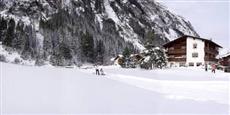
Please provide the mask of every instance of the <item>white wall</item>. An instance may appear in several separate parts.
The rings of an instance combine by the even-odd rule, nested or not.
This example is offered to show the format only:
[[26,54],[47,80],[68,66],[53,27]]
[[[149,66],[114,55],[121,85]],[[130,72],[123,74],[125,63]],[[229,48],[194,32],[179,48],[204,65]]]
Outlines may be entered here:
[[[186,63],[188,66],[189,62],[193,62],[196,67],[196,63],[202,62],[200,63],[204,64],[205,61],[204,60],[205,53],[204,50],[205,45],[204,41],[203,41],[199,39],[195,39],[188,37],[187,40],[187,47],[186,45],[187,50],[186,48],[187,52],[186,56],[187,58]],[[192,53],[196,53],[194,52],[198,53],[198,57],[192,57]],[[195,43],[197,44],[197,48],[195,49],[193,48],[193,44]]]

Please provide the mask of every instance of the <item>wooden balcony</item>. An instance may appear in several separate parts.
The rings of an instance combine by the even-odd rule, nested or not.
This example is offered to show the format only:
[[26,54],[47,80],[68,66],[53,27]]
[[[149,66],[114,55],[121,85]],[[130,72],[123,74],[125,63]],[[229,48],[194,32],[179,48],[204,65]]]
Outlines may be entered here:
[[205,61],[209,61],[218,62],[218,59],[209,57],[205,57],[204,59]]
[[217,50],[213,49],[205,49],[205,52],[211,54],[218,55],[219,53]]
[[166,52],[168,54],[186,54],[186,49],[177,49],[171,50],[171,49]]
[[168,62],[169,61],[181,62],[185,62],[186,60],[186,58],[170,58],[172,57],[168,58]]

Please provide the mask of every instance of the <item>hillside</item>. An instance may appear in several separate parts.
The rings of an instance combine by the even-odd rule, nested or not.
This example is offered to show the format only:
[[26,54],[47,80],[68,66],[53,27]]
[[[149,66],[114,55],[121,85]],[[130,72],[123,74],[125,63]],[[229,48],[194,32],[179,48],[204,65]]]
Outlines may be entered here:
[[23,59],[31,59],[36,60],[36,64],[41,65],[46,61],[50,62],[53,65],[80,65],[87,62],[94,63],[111,64],[110,59],[122,53],[123,49],[127,47],[135,53],[143,50],[145,43],[151,41],[156,46],[160,47],[165,43],[180,36],[185,35],[199,36],[193,28],[189,21],[186,20],[182,17],[172,13],[164,6],[152,0],[82,0],[0,0],[0,40],[5,45],[16,49]]

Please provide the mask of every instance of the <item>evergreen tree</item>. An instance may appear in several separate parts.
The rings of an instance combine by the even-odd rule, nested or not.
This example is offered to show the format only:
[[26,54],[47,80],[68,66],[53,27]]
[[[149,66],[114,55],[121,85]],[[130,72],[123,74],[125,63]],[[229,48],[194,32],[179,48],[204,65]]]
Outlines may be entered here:
[[81,38],[81,47],[84,57],[86,57],[88,62],[89,62],[93,63],[94,61],[94,41],[92,36],[87,32],[85,34],[84,32]]
[[130,60],[131,50],[127,47],[125,47],[122,54],[123,56],[123,64],[120,66],[127,68],[131,67],[130,66]]
[[127,47],[125,47],[122,54],[125,58],[129,57],[131,53],[130,49]]
[[64,57],[64,59],[70,60],[71,58],[72,60],[71,48],[70,50],[69,46],[63,43],[61,43],[59,47],[60,55]]
[[162,67],[166,66],[166,57],[165,52],[161,49],[157,47],[154,46],[154,42],[156,35],[155,36],[154,31],[148,31],[145,37],[146,41],[145,42],[145,48],[147,48],[143,51],[143,55],[145,58],[142,62],[140,66],[143,68],[148,69],[158,68],[162,68]]
[[155,63],[157,68],[161,68],[166,66],[167,64],[167,60],[166,55],[164,51],[164,50],[159,49],[155,49],[156,55],[157,53],[156,62]]
[[23,36],[25,32],[24,32],[23,28],[24,30],[24,25],[22,21],[21,20],[19,21],[18,22],[16,27],[15,38],[12,43],[12,45],[14,48],[22,50],[24,45],[25,40]]
[[98,13],[102,13],[102,12],[104,9],[103,5],[103,1],[101,0],[96,0],[95,3],[95,9],[97,12]]
[[15,36],[15,31],[14,33],[15,29],[15,23],[14,19],[10,19],[9,24],[7,25],[9,25],[7,30],[6,37],[3,41],[3,45],[4,43],[7,47],[8,46],[12,47],[12,42]]
[[0,21],[0,41],[2,41],[4,39],[7,28],[7,21],[3,18],[1,18]]
[[[72,64],[72,60],[73,56],[72,55],[72,51],[70,47],[66,44],[64,43],[60,43],[59,47],[58,45],[57,48],[54,49],[53,54],[50,59],[52,64],[52,65],[57,66],[63,66],[70,65]],[[40,61],[39,59],[38,62]]]
[[140,68],[150,69],[157,68],[161,68],[165,66],[166,66],[166,56],[164,52],[164,51],[157,47],[149,49],[144,50],[143,56],[144,54],[145,58],[142,62],[140,66],[142,67]]
[[155,37],[154,31],[148,31],[145,36],[145,43],[144,44],[146,49],[150,49],[154,47],[154,43]]
[[96,50],[95,55],[96,53],[96,63],[99,64],[103,64],[104,52],[104,50],[105,48],[103,43],[100,39],[97,43]]

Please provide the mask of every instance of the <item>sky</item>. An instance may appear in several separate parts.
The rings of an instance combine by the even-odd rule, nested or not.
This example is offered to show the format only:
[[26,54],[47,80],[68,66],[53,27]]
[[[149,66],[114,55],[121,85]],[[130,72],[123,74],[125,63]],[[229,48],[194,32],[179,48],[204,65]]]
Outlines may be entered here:
[[187,20],[191,22],[192,25],[196,31],[202,38],[211,39],[215,42],[223,47],[223,48],[220,53],[226,53],[224,52],[230,51],[230,0],[155,0],[161,3],[174,13],[179,15],[183,17]]

